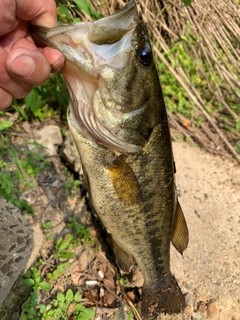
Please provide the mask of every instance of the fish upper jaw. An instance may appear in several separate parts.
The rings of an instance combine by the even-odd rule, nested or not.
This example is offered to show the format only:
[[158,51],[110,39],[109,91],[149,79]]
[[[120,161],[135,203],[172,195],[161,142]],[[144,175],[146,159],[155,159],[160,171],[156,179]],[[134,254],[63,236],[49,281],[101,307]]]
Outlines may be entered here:
[[139,21],[139,19],[135,1],[130,1],[122,10],[108,17],[92,22],[83,22],[65,25],[63,24],[53,28],[47,28],[35,26],[31,26],[30,30],[37,42],[45,46],[46,45],[57,49],[62,52],[66,59],[66,60],[75,65],[81,70],[91,74],[97,77],[96,68],[104,64],[112,65],[116,68],[123,68],[128,59],[128,52],[131,52],[133,48],[131,33],[133,33]]

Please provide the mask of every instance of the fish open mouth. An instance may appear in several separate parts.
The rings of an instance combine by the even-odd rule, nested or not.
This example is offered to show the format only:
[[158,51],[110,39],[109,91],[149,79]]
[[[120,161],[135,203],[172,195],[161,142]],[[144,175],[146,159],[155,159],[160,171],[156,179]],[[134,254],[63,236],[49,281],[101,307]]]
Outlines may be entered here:
[[[35,27],[32,28],[33,35],[39,43],[53,47],[62,52],[66,59],[66,63],[62,71],[67,82],[71,98],[69,119],[76,129],[80,129],[84,133],[93,140],[115,151],[126,152],[138,152],[142,147],[126,141],[119,133],[123,122],[136,116],[144,110],[145,106],[139,106],[135,110],[128,112],[123,112],[121,104],[112,96],[105,79],[106,77],[109,79],[114,76],[113,69],[123,70],[135,53],[136,42],[135,31],[136,27],[139,23],[139,19],[135,2],[131,0],[122,10],[115,14],[97,21],[91,22],[85,22],[69,25],[62,25],[51,29]],[[100,93],[101,89],[108,90],[108,94],[116,107],[109,106],[107,99],[104,100]]]

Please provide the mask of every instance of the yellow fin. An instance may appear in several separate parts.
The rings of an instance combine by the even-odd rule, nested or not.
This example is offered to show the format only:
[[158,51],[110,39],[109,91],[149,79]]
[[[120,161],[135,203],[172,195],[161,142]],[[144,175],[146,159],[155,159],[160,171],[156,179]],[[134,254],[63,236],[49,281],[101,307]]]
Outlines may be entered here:
[[174,220],[171,241],[174,246],[179,253],[183,254],[183,252],[187,247],[189,239],[189,234],[187,224],[184,215],[180,206],[179,202],[178,201]]
[[109,170],[111,180],[117,196],[119,200],[126,204],[130,205],[131,204],[136,204],[140,201],[141,197],[141,188],[139,183],[132,169],[123,159],[119,158],[116,158],[113,163],[107,165],[107,169]]

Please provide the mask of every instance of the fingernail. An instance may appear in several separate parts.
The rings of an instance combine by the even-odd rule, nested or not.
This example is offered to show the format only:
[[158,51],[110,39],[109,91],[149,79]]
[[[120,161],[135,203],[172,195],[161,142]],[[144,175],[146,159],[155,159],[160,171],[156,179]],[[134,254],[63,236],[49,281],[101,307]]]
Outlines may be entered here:
[[33,59],[27,55],[24,54],[19,56],[12,62],[11,67],[11,71],[17,75],[21,77],[27,77],[31,76],[35,68],[35,63]]

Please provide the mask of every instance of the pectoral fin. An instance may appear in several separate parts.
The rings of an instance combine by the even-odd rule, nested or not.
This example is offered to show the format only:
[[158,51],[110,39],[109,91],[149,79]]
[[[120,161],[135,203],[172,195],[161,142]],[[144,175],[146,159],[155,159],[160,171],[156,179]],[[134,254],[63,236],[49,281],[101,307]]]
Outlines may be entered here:
[[183,254],[183,252],[187,247],[189,239],[189,235],[186,221],[183,213],[179,203],[177,203],[177,205],[174,222],[173,225],[171,241],[174,246],[179,253]]
[[139,183],[131,167],[121,158],[117,158],[113,163],[106,166],[109,171],[110,177],[117,196],[120,201],[127,205],[131,205],[139,203],[141,199],[141,188]]

